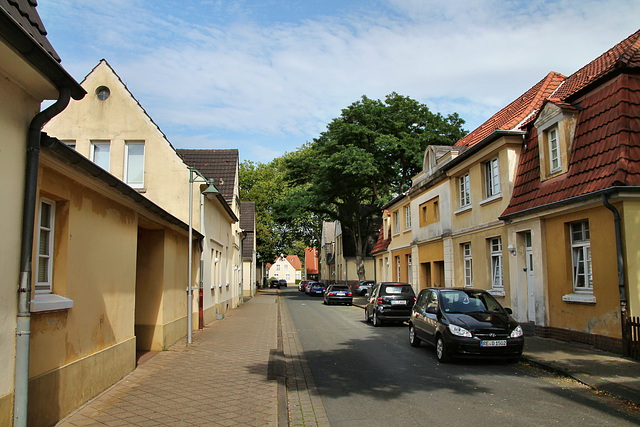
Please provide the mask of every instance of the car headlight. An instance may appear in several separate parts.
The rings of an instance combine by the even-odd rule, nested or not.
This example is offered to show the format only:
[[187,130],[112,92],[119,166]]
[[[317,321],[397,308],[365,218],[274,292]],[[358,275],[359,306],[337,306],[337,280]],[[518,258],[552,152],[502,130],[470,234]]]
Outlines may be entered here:
[[464,337],[472,337],[472,335],[469,331],[464,328],[457,326],[458,325],[449,324],[449,329],[453,335]]
[[510,337],[513,338],[517,338],[523,336],[523,329],[519,325],[511,332]]

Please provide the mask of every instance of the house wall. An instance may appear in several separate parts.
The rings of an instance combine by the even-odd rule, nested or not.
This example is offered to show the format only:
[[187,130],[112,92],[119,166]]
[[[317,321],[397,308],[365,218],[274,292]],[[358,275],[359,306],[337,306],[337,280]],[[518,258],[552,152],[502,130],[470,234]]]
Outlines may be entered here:
[[[616,249],[614,236],[613,214],[601,205],[592,208],[556,216],[545,220],[545,231],[547,259],[553,261],[546,264],[549,296],[549,325],[552,327],[616,338],[621,338],[621,330],[617,273]],[[597,299],[595,304],[564,302],[563,296],[573,293],[571,250],[571,239],[568,223],[585,219],[589,220],[591,253],[593,270],[593,296]]]
[[[124,182],[125,154],[125,141],[144,141],[145,145],[144,184],[143,195],[187,224],[189,217],[189,170],[158,128],[146,114],[106,62],[102,61],[82,82],[82,86],[88,93],[81,101],[72,100],[67,108],[45,126],[44,131],[63,141],[75,141],[77,151],[90,159],[91,140],[110,141],[110,173]],[[194,185],[193,225],[196,230],[200,230],[199,200],[198,185]],[[101,86],[107,86],[112,94],[104,101],[97,99],[96,89]]]
[[51,99],[57,97],[57,91],[51,83],[35,70],[0,39],[0,101],[0,127],[2,134],[0,141],[0,179],[4,184],[0,186],[0,198],[2,205],[0,212],[0,234],[2,238],[0,245],[0,276],[2,281],[0,287],[0,367],[0,417],[0,425],[11,425],[13,418],[13,406],[16,338],[17,294],[20,266],[21,231],[23,207],[26,147],[30,122],[40,109],[40,102],[44,99]]
[[135,349],[134,322],[137,236],[137,216],[134,211],[121,205],[49,168],[42,166],[39,172],[39,194],[56,202],[53,278],[53,293],[73,299],[73,308],[64,310],[33,313],[31,320],[29,404],[29,425],[50,425],[127,374],[135,368]]
[[625,258],[625,264],[627,275],[626,279],[627,287],[628,309],[628,315],[636,317],[640,317],[640,201],[634,200],[629,201],[625,201],[622,210],[622,223],[624,239],[623,239]]

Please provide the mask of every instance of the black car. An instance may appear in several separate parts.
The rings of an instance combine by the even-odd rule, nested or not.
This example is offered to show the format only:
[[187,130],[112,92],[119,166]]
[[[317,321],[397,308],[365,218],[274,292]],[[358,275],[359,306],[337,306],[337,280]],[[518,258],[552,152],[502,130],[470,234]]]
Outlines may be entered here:
[[511,361],[517,361],[522,354],[524,343],[523,329],[511,316],[512,310],[502,307],[496,299],[486,291],[462,288],[432,288],[422,290],[419,294],[409,322],[409,338],[411,346],[418,347],[423,340],[435,346],[438,360],[445,363],[453,357],[505,358]]
[[352,305],[353,300],[353,296],[351,291],[349,287],[345,285],[330,285],[326,290],[324,294],[323,301],[324,304],[343,303],[348,305]]
[[373,326],[379,326],[384,322],[390,321],[397,322],[404,322],[409,320],[411,316],[411,310],[415,302],[415,294],[411,285],[405,283],[393,282],[384,282],[374,285],[371,291],[367,296],[367,303],[365,307],[365,320],[369,322],[373,321]]
[[269,288],[280,288],[280,284],[278,280],[274,278],[275,279],[270,279],[270,283]]
[[281,279],[277,282],[279,282],[279,287],[287,287],[287,281],[285,279]]

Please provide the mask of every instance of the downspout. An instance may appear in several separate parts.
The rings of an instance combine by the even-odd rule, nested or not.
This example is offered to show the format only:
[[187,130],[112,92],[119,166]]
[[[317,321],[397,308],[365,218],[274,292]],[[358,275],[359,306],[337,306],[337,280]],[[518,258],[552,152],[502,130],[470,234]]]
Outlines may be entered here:
[[608,195],[604,194],[602,197],[603,205],[613,212],[614,218],[615,235],[617,258],[618,282],[621,313],[622,338],[623,342],[623,356],[629,356],[629,347],[627,338],[627,300],[625,286],[624,270],[625,268],[624,264],[621,227],[621,220],[619,212],[608,200]]
[[16,327],[16,352],[14,398],[14,426],[27,426],[27,420],[29,367],[30,326],[30,311],[32,260],[37,192],[41,131],[45,124],[65,109],[70,100],[71,90],[68,86],[60,89],[58,100],[43,111],[39,112],[32,120],[29,127],[26,157],[22,231],[18,296],[18,309]]
[[[199,292],[198,308],[199,314],[199,329],[204,329],[204,304],[203,300],[204,296],[204,273],[203,269],[204,265],[204,244],[200,254],[200,269]],[[202,234],[206,236],[205,228],[204,223],[204,198],[206,197],[202,192],[200,195],[200,229]]]
[[[240,251],[240,277],[242,298],[241,299],[242,303],[244,303],[244,240],[246,239],[247,235],[248,234],[244,231],[246,230],[241,229],[242,236],[241,240]],[[250,288],[250,297],[252,297],[251,290],[251,283],[249,284]]]

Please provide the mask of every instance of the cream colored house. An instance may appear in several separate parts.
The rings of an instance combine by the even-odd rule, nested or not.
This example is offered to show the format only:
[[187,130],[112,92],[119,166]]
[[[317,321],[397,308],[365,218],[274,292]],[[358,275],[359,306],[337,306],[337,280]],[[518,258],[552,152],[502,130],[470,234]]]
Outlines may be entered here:
[[288,285],[294,284],[302,278],[302,265],[298,255],[290,255],[286,256],[282,255],[275,260],[274,263],[269,266],[268,274],[269,278],[275,278],[279,280],[285,279]]
[[[335,283],[354,284],[359,281],[354,243],[352,238],[344,231],[340,221],[323,222],[323,229],[321,253],[321,268],[320,275],[321,279],[327,283]],[[365,278],[368,280],[374,280],[375,274],[375,262],[372,256],[367,253],[364,257],[364,262]]]
[[[157,204],[184,222],[191,223],[193,229],[205,236],[202,252],[198,243],[194,242],[192,250],[192,320],[192,329],[200,328],[239,303],[239,238],[237,234],[238,208],[230,206],[223,196],[219,180],[215,186],[219,193],[202,194],[213,178],[185,162],[114,71],[104,59],[83,80],[82,85],[90,95],[81,101],[72,103],[65,112],[47,125],[46,130],[112,175],[126,183],[141,195]],[[157,350],[183,336],[172,333],[170,338],[152,339],[150,349]],[[140,334],[143,328],[148,336],[157,336],[157,324],[151,320],[147,325],[139,324]],[[182,321],[177,318],[164,319],[165,324]],[[138,340],[142,350],[148,346],[143,341]],[[186,330],[179,327],[176,332]],[[190,191],[192,204],[190,208]]]
[[[0,245],[0,363],[0,425],[11,425],[15,419],[17,425],[26,425],[27,407],[29,352],[29,330],[31,326],[28,288],[33,284],[28,273],[31,268],[31,251],[35,209],[41,126],[67,104],[69,97],[80,100],[85,93],[78,83],[60,66],[60,59],[46,37],[46,33],[33,4],[25,0],[13,2],[3,2],[0,6],[0,103],[0,127],[2,134],[0,141],[0,178],[4,184],[0,188],[0,199],[2,203],[0,227],[2,238]],[[40,115],[40,105],[43,100],[59,100],[56,106],[48,108],[46,113]],[[32,148],[27,155],[27,146]],[[19,303],[21,315],[18,319]]]

